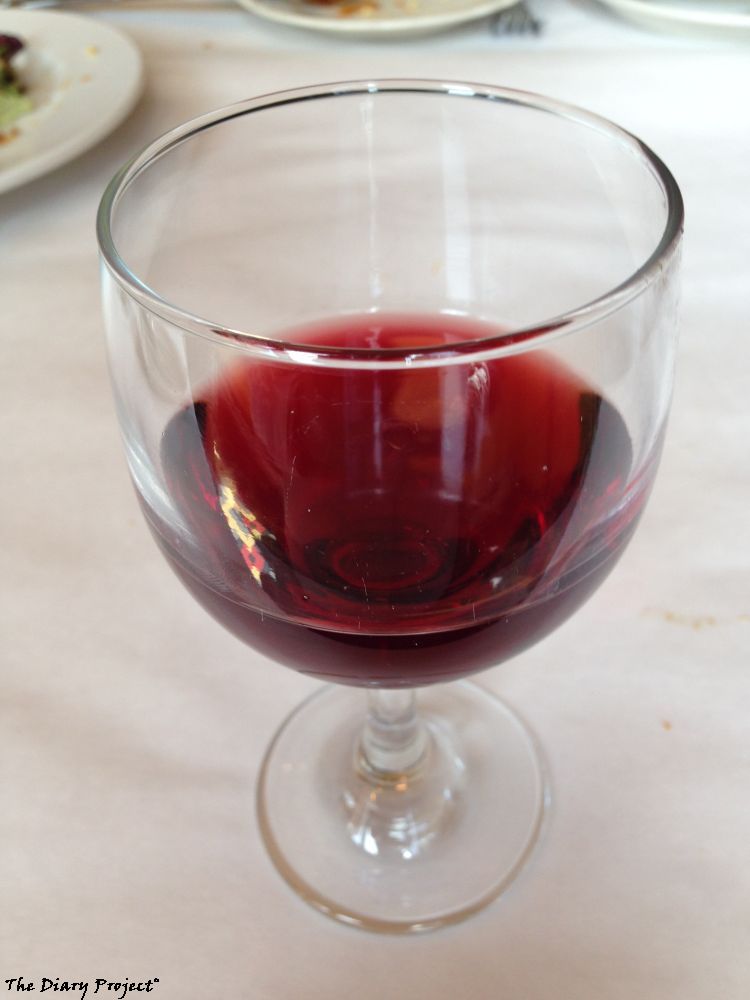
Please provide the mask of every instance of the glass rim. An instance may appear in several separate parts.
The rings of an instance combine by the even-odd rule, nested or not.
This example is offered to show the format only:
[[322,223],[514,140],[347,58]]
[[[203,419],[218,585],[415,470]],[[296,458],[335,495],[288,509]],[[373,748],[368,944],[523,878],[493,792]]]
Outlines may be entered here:
[[[679,246],[684,225],[684,204],[678,184],[667,166],[644,141],[602,116],[573,105],[524,90],[490,85],[430,79],[383,78],[345,81],[276,91],[240,101],[195,117],[161,135],[126,162],[109,183],[102,196],[96,217],[96,231],[101,259],[118,285],[148,311],[188,333],[239,348],[274,355],[294,354],[296,361],[375,361],[399,364],[489,354],[495,357],[519,352],[587,327],[613,313],[640,295],[664,270]],[[661,238],[648,258],[618,285],[594,299],[565,312],[525,326],[474,339],[430,346],[387,348],[332,346],[292,341],[270,335],[225,326],[188,311],[163,298],[132,272],[115,247],[111,223],[121,196],[143,171],[170,151],[196,135],[221,123],[263,110],[307,101],[364,94],[405,93],[488,100],[552,114],[606,135],[634,153],[645,163],[661,186],[666,202],[665,223]]]

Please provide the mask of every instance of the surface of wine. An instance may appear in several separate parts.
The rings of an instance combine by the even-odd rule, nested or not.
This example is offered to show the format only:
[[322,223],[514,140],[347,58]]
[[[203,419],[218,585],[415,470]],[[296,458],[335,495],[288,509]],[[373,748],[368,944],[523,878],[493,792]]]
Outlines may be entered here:
[[[267,358],[239,360],[172,418],[162,437],[161,462],[174,516],[168,523],[145,502],[147,515],[165,554],[193,594],[227,627],[269,656],[296,669],[351,683],[418,684],[451,678],[496,664],[543,636],[575,610],[604,577],[633,529],[643,490],[630,502],[631,446],[625,424],[614,407],[544,351],[535,350],[498,359],[382,368],[295,363]],[[289,338],[334,346],[386,348],[460,342],[487,334],[485,328],[460,319],[363,316],[308,329]]]

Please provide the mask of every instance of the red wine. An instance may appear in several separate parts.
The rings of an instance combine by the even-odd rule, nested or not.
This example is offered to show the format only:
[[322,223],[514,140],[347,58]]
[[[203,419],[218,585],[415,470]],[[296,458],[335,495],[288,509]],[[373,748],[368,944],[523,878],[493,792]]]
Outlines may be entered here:
[[[156,537],[178,575],[203,605],[240,638],[280,662],[310,673],[354,684],[413,685],[448,679],[495,664],[541,638],[574,611],[602,580],[631,533],[646,490],[631,489],[632,448],[624,422],[614,407],[547,352],[536,350],[499,359],[383,368],[300,364],[265,358],[239,361],[172,418],[162,437],[163,476],[177,516],[169,525],[145,504]],[[362,316],[308,329],[288,339],[332,346],[386,348],[456,343],[488,334],[482,325],[458,319]]]

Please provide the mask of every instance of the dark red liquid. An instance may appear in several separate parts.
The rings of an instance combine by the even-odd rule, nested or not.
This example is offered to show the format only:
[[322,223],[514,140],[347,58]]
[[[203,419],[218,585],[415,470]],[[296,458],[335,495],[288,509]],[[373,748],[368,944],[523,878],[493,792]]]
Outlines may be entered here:
[[[288,364],[275,360],[242,360],[172,419],[163,435],[162,459],[167,488],[181,523],[167,525],[146,503],[146,512],[164,553],[188,588],[213,615],[240,638],[280,662],[306,672],[351,683],[419,684],[448,679],[494,665],[544,636],[576,609],[607,573],[631,533],[646,490],[629,489],[632,459],[630,437],[616,409],[545,352],[534,351],[497,360],[383,369]],[[486,335],[486,330],[462,320],[363,317],[306,332],[308,342],[387,348],[450,342]]]

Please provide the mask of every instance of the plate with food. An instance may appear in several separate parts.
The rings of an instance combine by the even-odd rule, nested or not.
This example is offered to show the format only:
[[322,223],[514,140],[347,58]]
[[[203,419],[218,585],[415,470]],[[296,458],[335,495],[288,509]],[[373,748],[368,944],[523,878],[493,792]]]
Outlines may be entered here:
[[606,4],[623,16],[648,27],[664,29],[672,27],[711,28],[732,32],[742,29],[746,30],[750,28],[750,0],[601,0]]
[[243,7],[264,18],[297,27],[338,34],[377,36],[413,36],[443,30],[468,21],[491,15],[516,4],[519,0],[237,0]]
[[44,11],[0,11],[0,192],[7,191],[55,169],[99,142],[123,120],[133,107],[141,92],[143,76],[141,55],[134,43],[108,25],[75,14]]

